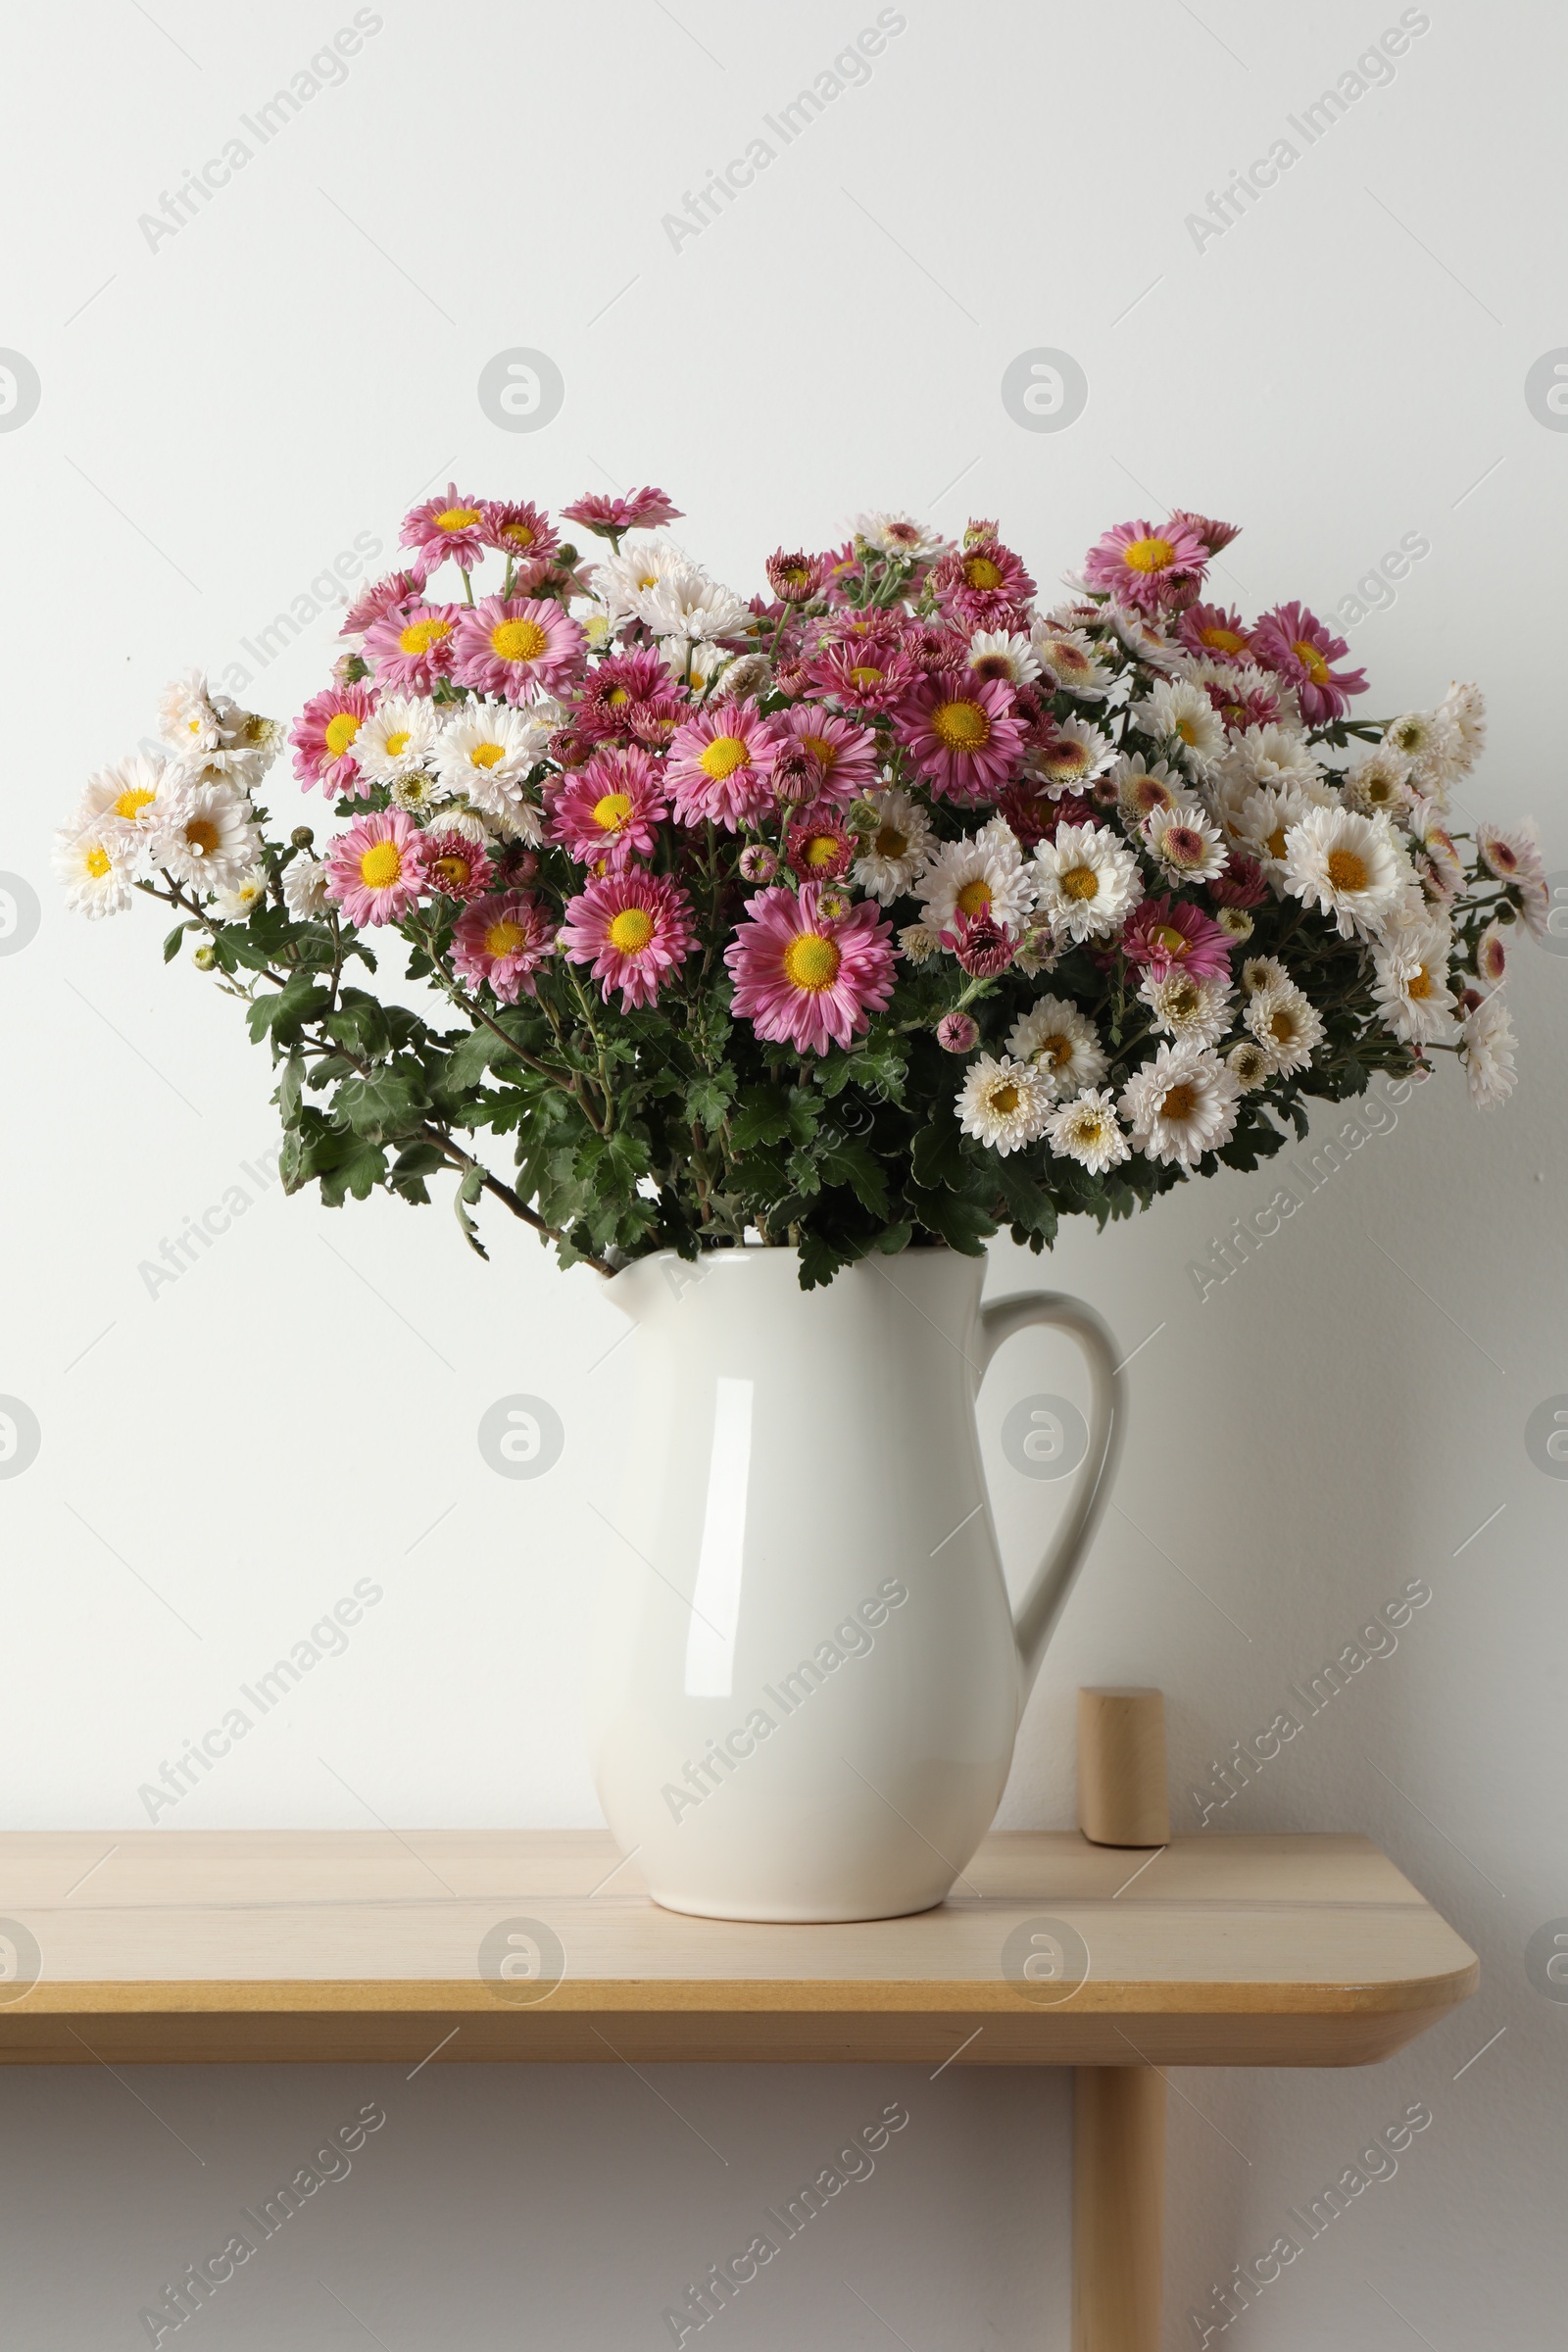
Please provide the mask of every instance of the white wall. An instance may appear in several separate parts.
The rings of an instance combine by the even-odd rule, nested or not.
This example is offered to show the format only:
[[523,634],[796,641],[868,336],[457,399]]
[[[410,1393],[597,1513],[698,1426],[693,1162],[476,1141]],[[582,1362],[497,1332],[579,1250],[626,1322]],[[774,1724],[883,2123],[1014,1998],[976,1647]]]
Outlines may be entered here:
[[[351,19],[350,6],[91,5],[12,16],[4,342],[38,370],[38,413],[0,440],[10,746],[0,800],[0,864],[39,896],[37,937],[0,959],[0,1070],[6,1128],[0,1387],[38,1416],[38,1459],[0,1487],[0,1818],[8,1828],[140,1826],[137,1788],[363,1574],[386,1591],[352,1642],[163,1823],[183,1826],[591,1822],[576,1683],[604,1532],[575,1496],[617,1441],[611,1311],[509,1233],[479,1268],[444,1214],[261,1199],[179,1282],[149,1296],[138,1269],[270,1140],[269,1073],[208,983],[159,963],[156,920],[75,925],[51,896],[48,833],[86,771],[150,730],[158,685],[192,660],[221,668],[360,532],[391,545],[403,507],[437,479],[559,503],[586,485],[662,480],[689,510],[689,542],[748,589],[772,545],[827,540],[859,506],[904,503],[951,527],[993,514],[1046,581],[1110,520],[1180,502],[1247,523],[1227,562],[1243,603],[1337,602],[1406,533],[1431,549],[1351,639],[1388,712],[1479,678],[1494,713],[1473,810],[1538,813],[1551,866],[1568,864],[1561,782],[1562,492],[1568,446],[1526,406],[1526,370],[1568,338],[1559,159],[1564,32],[1557,11],[1436,0],[1390,85],[1370,89],[1226,232],[1198,244],[1185,217],[1286,128],[1400,13],[1394,5],[950,9],[905,0],[906,30],[717,221],[674,250],[661,220],[876,17],[874,6],[407,7],[188,224],[151,249],[137,220]],[[1568,1910],[1561,1540],[1568,1492],[1526,1455],[1530,1412],[1567,1387],[1562,1175],[1565,959],[1535,956],[1512,980],[1526,1079],[1508,1111],[1477,1119],[1451,1068],[1357,1151],[1244,1270],[1201,1299],[1188,1265],[1275,1181],[1233,1174],[1021,1271],[1092,1298],[1137,1355],[1127,1467],[1025,1723],[1004,1823],[1069,1822],[1072,1691],[1081,1681],[1154,1680],[1169,1693],[1178,1798],[1411,1577],[1433,1602],[1209,1829],[1353,1828],[1375,1836],[1484,1956],[1479,1999],[1381,2072],[1173,2077],[1168,2341],[1197,2342],[1184,2315],[1414,2098],[1435,2125],[1231,2332],[1261,2352],[1558,2341],[1566,2008],[1526,1980],[1527,1939]],[[751,2215],[895,2094],[913,2123],[868,2181],[719,2324],[732,2345],[1064,2346],[1065,2082],[1021,2074],[681,2070],[651,2091],[627,2072],[429,2069],[410,2085],[396,2070],[13,2072],[0,2079],[0,2325],[18,2347],[131,2346],[159,2282],[220,2242],[230,2215],[371,2095],[390,2120],[344,2181],[198,2323],[211,2346],[657,2345],[668,2293],[745,2241]],[[479,1412],[514,1390],[557,1402],[568,1450],[534,1486],[493,1478],[473,1443]],[[558,362],[565,404],[534,437],[498,430],[475,398],[484,363],[520,345]],[[1023,431],[1002,405],[1003,369],[1039,346],[1078,360],[1090,400],[1069,430]],[[329,618],[268,668],[255,699],[287,715],[326,672]],[[998,1370],[986,1408],[1077,1376],[1037,1341]],[[1043,1497],[998,1460],[1000,1501],[1021,1558]]]

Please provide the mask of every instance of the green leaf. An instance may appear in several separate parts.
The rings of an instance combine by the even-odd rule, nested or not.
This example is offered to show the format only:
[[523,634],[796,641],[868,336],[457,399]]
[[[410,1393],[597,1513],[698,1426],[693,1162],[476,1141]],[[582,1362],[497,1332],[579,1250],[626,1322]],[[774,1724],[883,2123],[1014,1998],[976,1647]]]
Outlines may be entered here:
[[353,1144],[344,1157],[318,1173],[322,1203],[330,1207],[341,1206],[348,1195],[363,1200],[385,1180],[387,1171],[385,1153],[379,1147],[363,1140]]
[[852,1138],[838,1141],[821,1149],[818,1154],[818,1164],[824,1179],[831,1185],[850,1185],[863,1207],[880,1219],[888,1213],[888,1195],[882,1168],[863,1141]]
[[277,1104],[285,1127],[292,1125],[298,1116],[303,1096],[306,1067],[303,1054],[296,1051],[290,1054],[283,1067],[278,1087],[273,1098]]
[[418,1064],[405,1061],[374,1066],[365,1074],[355,1074],[343,1080],[332,1100],[333,1118],[359,1134],[378,1141],[418,1121],[428,1103]]
[[686,1112],[689,1121],[711,1132],[721,1128],[736,1093],[738,1080],[732,1067],[722,1066],[712,1074],[699,1077],[689,1085],[686,1095]]
[[739,1107],[731,1121],[731,1139],[737,1151],[745,1151],[754,1146],[780,1143],[791,1136],[793,1124],[788,1097],[777,1089],[765,1086],[749,1086],[741,1092]]
[[938,1112],[915,1135],[911,1152],[911,1167],[914,1183],[927,1190],[942,1188],[953,1191],[962,1190],[971,1180],[971,1171],[963,1152],[961,1133],[950,1112]]
[[984,1255],[985,1241],[998,1230],[995,1219],[975,1201],[944,1191],[922,1192],[912,1194],[910,1204],[921,1224],[961,1253],[973,1256]]
[[165,939],[163,951],[163,958],[166,964],[172,959],[178,952],[182,940],[187,931],[200,927],[195,922],[183,921],[175,926]]

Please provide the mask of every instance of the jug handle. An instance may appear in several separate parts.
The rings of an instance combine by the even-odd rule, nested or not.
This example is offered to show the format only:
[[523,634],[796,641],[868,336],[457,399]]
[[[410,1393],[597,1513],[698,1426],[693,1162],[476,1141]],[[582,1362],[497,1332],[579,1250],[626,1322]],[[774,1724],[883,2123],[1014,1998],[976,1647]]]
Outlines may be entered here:
[[1076,1340],[1088,1361],[1091,1377],[1090,1436],[1087,1456],[1076,1472],[1072,1501],[1014,1614],[1014,1630],[1022,1679],[1022,1698],[1026,1699],[1108,1496],[1118,1461],[1125,1416],[1124,1389],[1114,1345],[1105,1326],[1092,1308],[1064,1294],[1033,1293],[982,1305],[979,1316],[981,1354],[978,1376],[981,1380],[1000,1348],[1017,1332],[1039,1325],[1064,1329]]

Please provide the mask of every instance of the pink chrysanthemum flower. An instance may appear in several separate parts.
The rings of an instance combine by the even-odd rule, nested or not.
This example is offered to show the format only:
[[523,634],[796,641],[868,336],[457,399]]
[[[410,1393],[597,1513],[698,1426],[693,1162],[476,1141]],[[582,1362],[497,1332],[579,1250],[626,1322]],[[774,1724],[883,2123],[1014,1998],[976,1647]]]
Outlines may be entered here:
[[1268,673],[1253,667],[1245,679],[1238,673],[1223,682],[1211,678],[1203,681],[1203,691],[1231,733],[1244,733],[1247,729],[1280,723],[1288,702],[1288,690],[1282,681],[1275,685],[1260,683]]
[[601,750],[557,790],[550,803],[551,837],[580,862],[617,873],[634,860],[652,857],[659,822],[667,812],[662,768],[644,750]]
[[308,788],[318,784],[332,799],[346,794],[365,795],[370,790],[361,776],[352,751],[361,726],[372,714],[372,699],[362,685],[333,685],[310,699],[290,731],[296,776]]
[[1085,563],[1085,578],[1091,588],[1107,592],[1119,602],[1152,615],[1170,602],[1173,592],[1186,578],[1200,577],[1209,560],[1208,548],[1191,524],[1174,517],[1159,527],[1142,519],[1113,526],[1090,551]]
[[959,908],[940,935],[943,944],[955,956],[961,968],[975,977],[991,977],[1009,967],[1017,953],[1018,941],[995,919],[988,906],[971,915]]
[[1230,665],[1240,664],[1250,660],[1250,642],[1240,615],[1234,610],[1199,603],[1184,610],[1177,622],[1176,634],[1180,642],[1196,656]]
[[817,705],[800,704],[783,715],[788,733],[810,755],[817,777],[818,793],[845,806],[875,788],[878,769],[879,748],[874,732]]
[[363,655],[374,666],[376,686],[381,692],[429,694],[437,680],[452,674],[457,621],[463,607],[417,603],[393,609],[367,632]]
[[637,704],[669,694],[674,684],[667,663],[658,650],[640,648],[612,655],[590,669],[578,685],[575,700],[579,725],[587,734],[599,735],[623,731],[629,710]]
[[1293,602],[1277,607],[1257,620],[1251,635],[1251,658],[1296,687],[1303,716],[1314,725],[1328,722],[1344,713],[1349,696],[1366,691],[1365,670],[1337,670],[1332,665],[1349,651],[1347,640],[1334,636],[1323,622],[1300,603]]
[[775,722],[762,716],[752,704],[736,704],[702,711],[679,728],[670,742],[667,780],[675,814],[689,826],[712,820],[730,831],[762,813],[771,804],[770,768],[782,732]]
[[1015,553],[981,525],[981,534],[944,556],[931,570],[929,583],[944,612],[957,617],[968,629],[1001,627],[1034,596],[1036,584]]
[[1162,979],[1177,967],[1199,978],[1229,978],[1231,942],[1224,931],[1193,904],[1166,896],[1144,900],[1127,920],[1118,943],[1127,960]]
[[1207,885],[1209,896],[1217,905],[1248,909],[1264,904],[1270,895],[1263,867],[1258,859],[1232,850],[1228,866],[1222,873],[1210,879]]
[[686,960],[697,944],[687,893],[671,878],[636,867],[590,882],[580,896],[566,903],[563,939],[571,961],[590,964],[605,996],[618,987],[624,1011],[653,1004],[663,982]]
[[519,564],[530,564],[552,557],[560,545],[560,535],[548,518],[532,502],[485,501],[482,508],[481,535],[485,544]]
[[357,927],[400,921],[423,896],[427,888],[424,838],[411,817],[402,810],[387,810],[363,817],[329,846],[326,860],[326,894],[341,906],[348,920]]
[[422,843],[429,889],[446,897],[466,902],[478,901],[492,886],[496,871],[487,846],[457,830],[425,832]]
[[340,634],[345,636],[362,635],[377,621],[421,595],[427,574],[423,564],[416,564],[367,584],[346,612]]
[[655,529],[681,517],[683,511],[676,508],[665,492],[650,484],[633,490],[625,496],[612,498],[598,494],[586,494],[562,510],[563,519],[577,523],[598,536],[617,538],[629,529]]
[[400,532],[401,544],[415,548],[426,569],[432,570],[450,556],[466,571],[480,562],[485,546],[484,518],[486,502],[461,496],[451,483],[446,494],[420,503],[405,516]]
[[1014,714],[1012,691],[1003,680],[977,678],[968,671],[926,678],[896,714],[897,736],[930,785],[932,795],[966,807],[994,798],[1008,782],[1020,760],[1024,745],[1024,727]]
[[800,605],[810,601],[819,592],[826,565],[826,558],[802,551],[787,551],[781,548],[766,560],[765,570],[776,597],[785,605]]
[[822,883],[839,880],[849,869],[859,849],[857,841],[845,828],[831,804],[821,803],[803,810],[788,831],[784,848],[790,864],[803,879]]
[[580,662],[584,645],[583,630],[556,601],[490,597],[460,612],[457,624],[453,675],[457,682],[518,705],[537,692],[564,686]]
[[806,666],[808,684],[834,697],[848,707],[872,713],[890,710],[904,701],[920,674],[890,637],[865,643],[840,641],[821,646]]
[[868,1027],[870,1012],[882,1010],[891,997],[895,979],[891,922],[880,921],[875,902],[859,902],[843,914],[829,915],[819,910],[816,885],[806,884],[797,893],[783,888],[764,889],[747,903],[746,915],[724,955],[735,984],[733,1010],[751,1020],[759,1038],[825,1054],[833,1044],[846,1048]]
[[527,891],[514,891],[486,897],[467,906],[454,929],[453,959],[458,972],[474,984],[487,984],[500,1003],[514,1004],[521,993],[536,995],[534,972],[552,954],[555,926],[546,908]]
[[1240,535],[1241,526],[1233,525],[1187,510],[1174,510],[1171,516],[1172,521],[1189,526],[1204,545],[1210,557],[1217,555]]

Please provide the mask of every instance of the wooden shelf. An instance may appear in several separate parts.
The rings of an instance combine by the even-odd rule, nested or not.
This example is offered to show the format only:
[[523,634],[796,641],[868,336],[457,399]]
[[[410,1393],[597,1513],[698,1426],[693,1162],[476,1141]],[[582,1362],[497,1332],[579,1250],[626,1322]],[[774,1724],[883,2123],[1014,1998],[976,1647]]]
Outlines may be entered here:
[[[1475,1956],[1374,1844],[1357,1836],[1203,1837],[1146,1853],[1092,1845],[1076,1833],[998,1835],[986,1840],[949,1903],[913,1919],[836,1926],[755,1926],[691,1919],[654,1907],[604,1833],[191,1833],[0,1835],[0,1920],[21,1923],[42,1953],[39,1980],[23,1993],[0,1982],[0,2062],[423,2060],[456,2061],[910,2061],[965,2064],[1349,2066],[1389,2056],[1469,1995],[1479,1978]],[[1003,1972],[1008,1933],[1042,1916],[1067,1924],[1089,1949],[1089,1975],[1064,2000]],[[480,1975],[479,1948],[487,1933],[518,1917],[544,1924],[564,1950],[565,1973],[543,1999]]]

